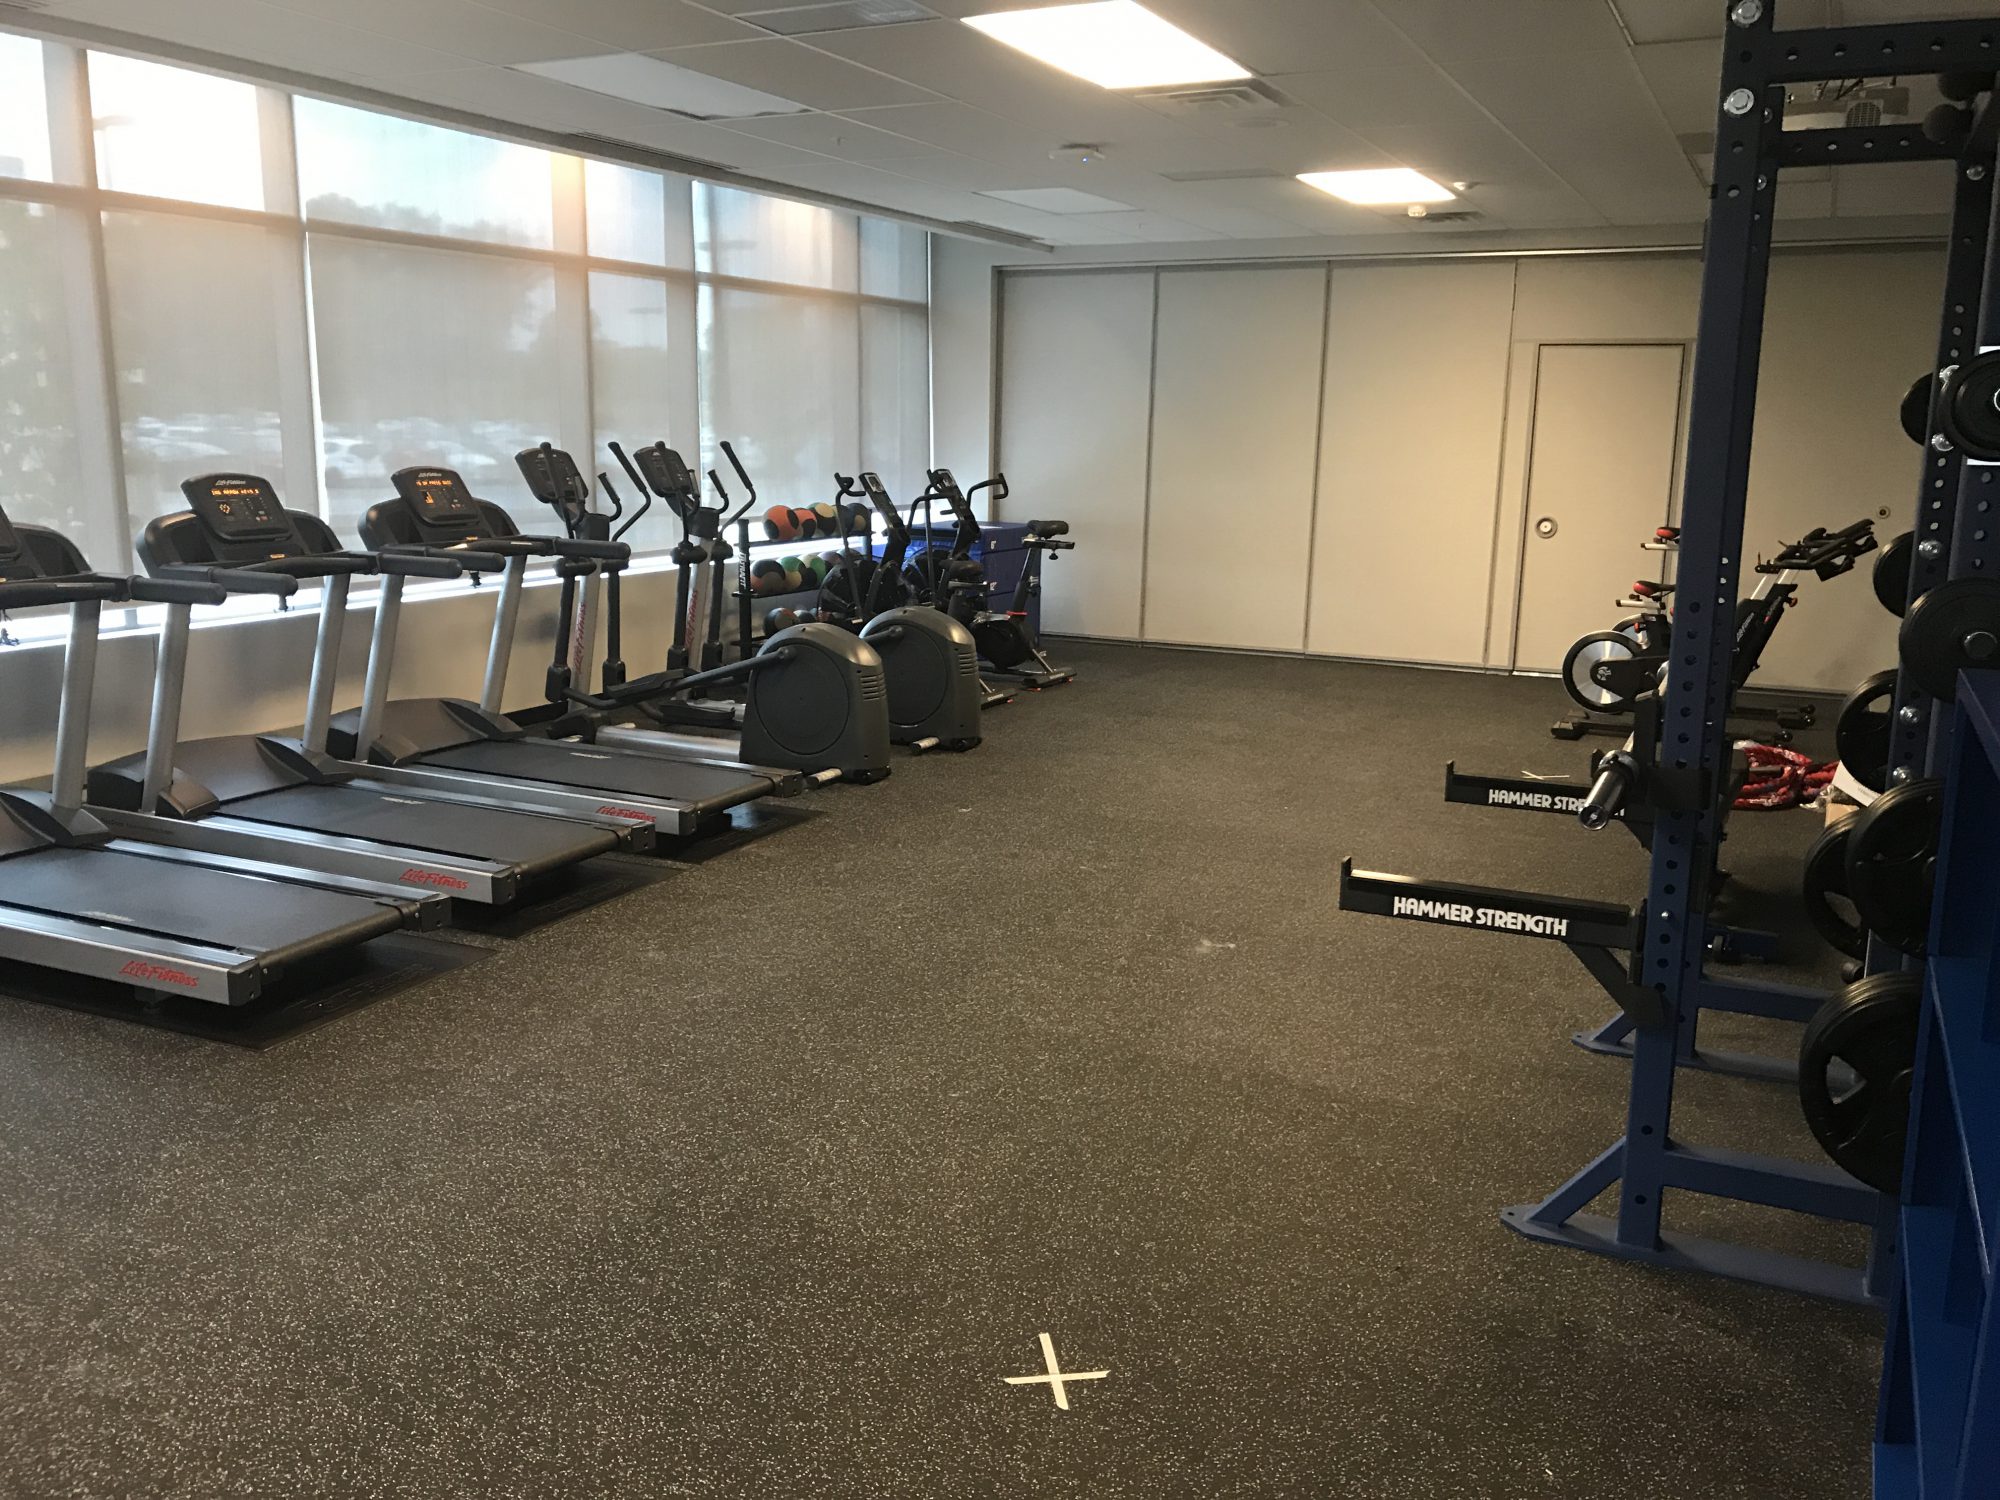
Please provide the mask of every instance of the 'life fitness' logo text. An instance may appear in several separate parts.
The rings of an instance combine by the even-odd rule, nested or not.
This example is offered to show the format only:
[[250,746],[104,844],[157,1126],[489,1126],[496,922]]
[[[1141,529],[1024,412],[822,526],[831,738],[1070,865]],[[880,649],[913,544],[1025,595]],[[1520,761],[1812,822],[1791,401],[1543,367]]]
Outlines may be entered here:
[[637,822],[651,822],[651,815],[641,811],[607,804],[601,806],[596,810],[601,814]]
[[413,867],[405,870],[400,877],[401,882],[415,885],[457,890],[469,890],[469,881],[438,871],[429,871]]
[[135,959],[126,963],[119,972],[121,976],[150,983],[169,984],[186,988],[198,988],[199,980],[194,976],[180,970],[142,960]]

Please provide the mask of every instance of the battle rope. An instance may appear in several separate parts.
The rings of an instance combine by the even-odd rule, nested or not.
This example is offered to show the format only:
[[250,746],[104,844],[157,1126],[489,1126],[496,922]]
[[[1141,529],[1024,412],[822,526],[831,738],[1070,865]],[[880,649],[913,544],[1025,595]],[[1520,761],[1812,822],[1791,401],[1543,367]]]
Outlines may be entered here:
[[1833,779],[1838,762],[1816,763],[1811,757],[1800,752],[1764,744],[1744,743],[1740,747],[1748,757],[1749,773],[1733,807],[1740,810],[1782,809],[1812,804]]

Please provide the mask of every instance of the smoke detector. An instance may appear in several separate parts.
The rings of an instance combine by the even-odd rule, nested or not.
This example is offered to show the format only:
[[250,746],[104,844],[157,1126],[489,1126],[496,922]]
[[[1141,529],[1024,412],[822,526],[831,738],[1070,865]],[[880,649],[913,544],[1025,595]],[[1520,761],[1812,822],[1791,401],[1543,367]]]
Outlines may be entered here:
[[1093,165],[1102,160],[1106,153],[1102,144],[1086,143],[1067,143],[1048,152],[1049,160],[1083,166]]

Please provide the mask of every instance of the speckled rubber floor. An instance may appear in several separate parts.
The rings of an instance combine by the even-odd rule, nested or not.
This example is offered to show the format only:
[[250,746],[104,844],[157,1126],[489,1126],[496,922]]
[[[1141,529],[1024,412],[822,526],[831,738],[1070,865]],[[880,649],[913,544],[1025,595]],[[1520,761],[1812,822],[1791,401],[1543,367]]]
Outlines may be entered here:
[[[0,1496],[13,1497],[393,1497],[1085,1497],[1837,1499],[1865,1494],[1880,1320],[1868,1312],[1531,1245],[1499,1226],[1497,1210],[1552,1188],[1621,1130],[1625,1069],[1568,1043],[1608,1008],[1560,946],[1339,914],[1333,892],[1343,854],[1371,867],[1632,900],[1644,866],[1624,833],[1443,804],[1440,768],[1569,770],[1584,752],[1546,740],[1553,684],[1321,663],[1069,645],[1082,681],[988,715],[989,743],[971,756],[903,760],[887,784],[814,794],[796,825],[508,944],[493,958],[258,1055],[29,1004],[0,1003]],[[1787,1089],[1684,1074],[1680,1126],[1688,1140],[1812,1155]],[[1691,1203],[1669,1220],[1855,1258],[1856,1236],[1776,1214]],[[1784,882],[1813,817],[1779,813],[1742,821],[1731,859],[1744,886]],[[1045,1331],[1065,1371],[1110,1371],[1066,1390],[1002,1380],[1042,1372]],[[1742,1022],[1732,1034],[1784,1050],[1796,1034]]]

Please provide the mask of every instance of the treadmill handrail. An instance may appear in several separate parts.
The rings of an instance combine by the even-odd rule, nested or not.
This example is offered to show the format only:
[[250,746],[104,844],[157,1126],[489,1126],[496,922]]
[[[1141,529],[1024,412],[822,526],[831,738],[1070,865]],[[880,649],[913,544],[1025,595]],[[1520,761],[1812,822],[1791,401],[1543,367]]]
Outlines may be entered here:
[[124,577],[90,574],[51,579],[35,579],[0,583],[0,611],[96,601],[118,601],[129,597],[131,580]]
[[[204,583],[219,587],[231,594],[256,593],[289,597],[297,593],[299,585],[298,577],[261,565],[250,567],[228,567],[193,564],[175,564],[159,570],[154,576],[164,579]],[[273,561],[293,562],[301,559],[284,559]]]
[[380,572],[390,575],[441,578],[456,578],[469,574],[501,573],[505,571],[508,560],[497,552],[486,550],[483,543],[478,546],[432,546],[421,544],[395,544],[381,549],[375,554]]

